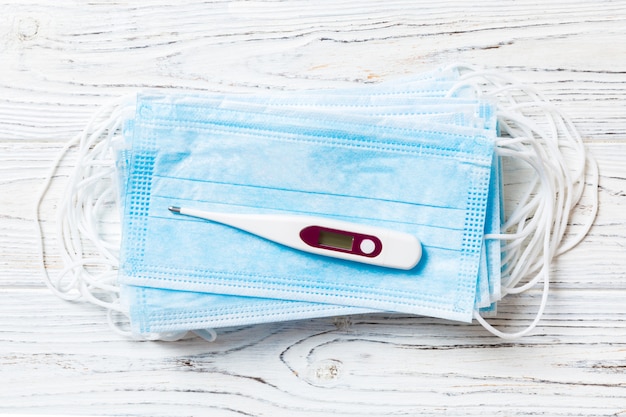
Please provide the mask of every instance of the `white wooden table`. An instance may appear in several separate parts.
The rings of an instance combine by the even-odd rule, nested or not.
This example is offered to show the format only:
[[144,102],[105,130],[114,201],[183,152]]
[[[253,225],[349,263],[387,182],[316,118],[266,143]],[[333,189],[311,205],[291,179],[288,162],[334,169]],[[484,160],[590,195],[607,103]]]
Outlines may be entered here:
[[[0,413],[111,415],[266,415],[314,416],[365,415],[475,415],[622,416],[626,410],[626,1],[491,1],[487,2],[371,1],[242,1],[126,2],[20,1],[0,2]],[[600,165],[600,211],[587,240],[555,263],[553,289],[544,319],[533,336],[511,343],[493,337],[479,326],[406,316],[372,315],[271,324],[222,331],[214,344],[194,338],[174,343],[129,341],[109,330],[103,311],[90,305],[60,301],[43,285],[38,264],[33,218],[34,197],[51,162],[66,141],[82,129],[91,113],[107,99],[145,87],[172,86],[214,91],[241,91],[345,86],[428,70],[457,60],[508,70],[542,91],[572,117]],[[67,158],[42,210],[49,269],[57,272],[61,266],[51,235],[55,204],[74,160]],[[538,291],[503,303],[497,324],[527,324],[537,308]]]

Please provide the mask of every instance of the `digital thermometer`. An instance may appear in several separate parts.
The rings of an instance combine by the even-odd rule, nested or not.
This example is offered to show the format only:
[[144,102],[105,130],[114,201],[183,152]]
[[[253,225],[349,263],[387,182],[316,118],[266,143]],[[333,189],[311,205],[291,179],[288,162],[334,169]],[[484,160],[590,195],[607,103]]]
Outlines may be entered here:
[[169,210],[174,213],[201,218],[236,228],[269,240],[295,249],[320,255],[391,268],[409,270],[416,266],[422,255],[421,244],[417,238],[410,234],[382,228],[312,216],[249,214],[237,214],[218,212],[211,212],[171,206]]

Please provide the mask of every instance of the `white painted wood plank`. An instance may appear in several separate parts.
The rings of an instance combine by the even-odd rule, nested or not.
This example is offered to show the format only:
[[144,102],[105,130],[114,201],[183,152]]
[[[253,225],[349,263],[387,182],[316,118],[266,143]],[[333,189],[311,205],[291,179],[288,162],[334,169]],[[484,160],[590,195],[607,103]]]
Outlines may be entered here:
[[[278,1],[84,3],[32,1],[0,2],[0,412],[160,415],[456,415],[626,415],[626,319],[625,193],[626,185],[626,2],[552,1],[429,2],[425,1]],[[318,88],[378,81],[433,68],[456,60],[506,69],[537,87],[571,116],[600,162],[600,213],[586,241],[554,265],[554,286],[546,314],[535,336],[513,343],[503,343],[477,327],[399,315],[372,315],[255,326],[224,331],[213,345],[196,338],[174,343],[131,342],[120,338],[108,328],[102,311],[86,304],[61,302],[41,286],[31,215],[34,196],[56,151],[83,127],[94,110],[107,99],[145,87],[170,87],[217,91]],[[539,302],[536,291],[502,303],[496,324],[517,325],[530,321]],[[51,234],[55,205],[62,192],[62,182],[56,182],[42,210],[48,246],[55,244]],[[47,260],[52,271],[60,270],[59,259],[52,254]],[[73,162],[65,159],[58,178],[66,177]]]
[[[619,413],[626,397],[623,370],[623,347],[626,342],[626,312],[610,308],[626,295],[626,290],[596,292],[579,299],[580,291],[560,291],[551,305],[540,334],[516,343],[502,343],[486,335],[479,326],[458,325],[432,319],[382,315],[353,316],[350,321],[327,319],[256,326],[223,332],[213,345],[195,338],[176,343],[130,342],[111,335],[94,308],[61,302],[44,290],[13,290],[0,308],[2,389],[0,393],[0,411],[82,413],[100,406],[99,412],[156,415],[174,414],[178,404],[189,414],[205,409],[217,412],[223,408],[256,415],[273,414],[288,410],[295,415],[344,414],[380,415],[386,413],[425,412],[432,415],[474,415],[501,410],[503,402],[507,404],[507,416],[522,413],[543,413],[553,415],[609,415]],[[576,305],[583,313],[564,320],[562,309]],[[34,316],[32,305],[38,305]]]

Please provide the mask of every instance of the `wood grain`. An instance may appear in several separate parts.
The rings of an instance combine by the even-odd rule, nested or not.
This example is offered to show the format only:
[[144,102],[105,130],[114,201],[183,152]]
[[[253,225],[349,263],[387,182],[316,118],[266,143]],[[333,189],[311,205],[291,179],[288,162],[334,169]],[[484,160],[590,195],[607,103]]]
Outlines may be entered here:
[[[164,416],[169,415],[481,415],[626,416],[626,117],[626,1],[550,1],[431,2],[427,1],[184,1],[90,2],[32,0],[28,2],[0,2],[0,413],[21,413]],[[91,305],[59,301],[44,286],[40,275],[32,213],[35,196],[50,165],[65,142],[80,131],[96,108],[111,98],[151,86],[213,91],[325,88],[375,82],[438,67],[457,60],[506,70],[534,85],[571,116],[600,164],[600,213],[585,242],[555,262],[553,292],[543,321],[533,336],[511,343],[496,339],[477,326],[400,315],[369,315],[271,324],[223,330],[214,344],[193,337],[174,343],[128,341],[109,330],[103,311]],[[63,183],[74,163],[72,153],[63,162],[42,210],[48,266],[53,272],[61,267],[52,234],[55,207],[63,192]],[[519,327],[530,321],[538,304],[538,291],[505,301],[494,324]]]

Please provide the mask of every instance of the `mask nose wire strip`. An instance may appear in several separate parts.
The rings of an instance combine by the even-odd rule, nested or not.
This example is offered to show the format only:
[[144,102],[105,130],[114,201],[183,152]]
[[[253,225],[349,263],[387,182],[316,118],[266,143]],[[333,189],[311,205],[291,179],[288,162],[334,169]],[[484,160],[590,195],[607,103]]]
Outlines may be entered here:
[[[523,160],[533,168],[536,178],[529,183],[519,205],[514,208],[503,225],[503,233],[486,235],[484,239],[497,239],[502,241],[503,261],[503,294],[519,294],[532,288],[543,279],[542,297],[535,318],[524,330],[510,333],[498,330],[484,319],[478,310],[474,312],[475,319],[492,334],[505,339],[513,339],[526,335],[537,326],[546,308],[550,283],[550,266],[554,258],[572,249],[587,235],[595,219],[598,208],[598,187],[599,175],[597,163],[586,150],[581,137],[571,120],[534,88],[520,84],[515,80],[501,73],[482,70],[471,66],[454,64],[448,68],[455,68],[461,72],[460,81],[448,92],[449,97],[458,89],[470,87],[481,97],[497,100],[497,112],[499,128],[510,137],[499,138],[496,150],[500,156]],[[574,209],[581,200],[585,186],[589,189],[590,201],[585,218],[576,232],[563,240]],[[538,111],[544,117],[543,124],[534,121]],[[533,278],[522,285],[518,285],[522,279],[534,274]]]

